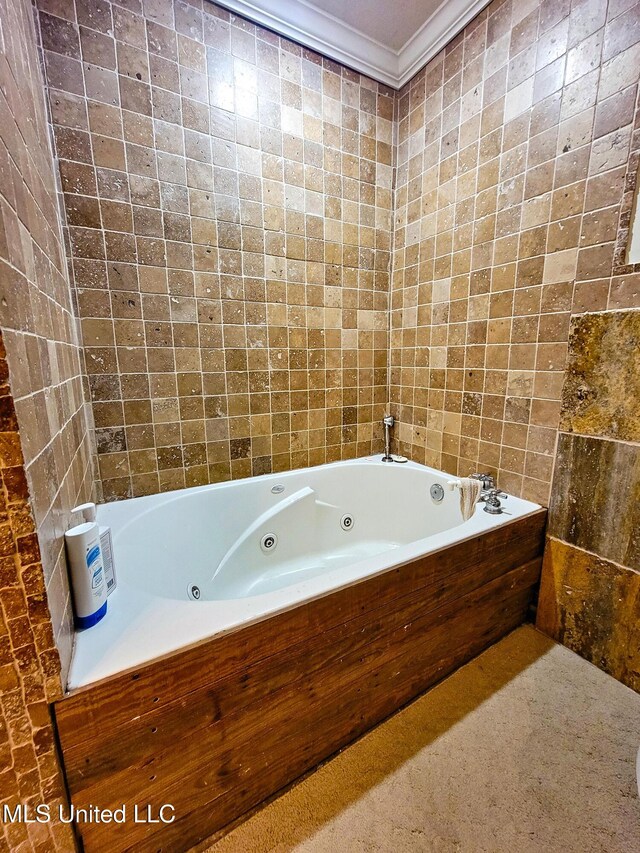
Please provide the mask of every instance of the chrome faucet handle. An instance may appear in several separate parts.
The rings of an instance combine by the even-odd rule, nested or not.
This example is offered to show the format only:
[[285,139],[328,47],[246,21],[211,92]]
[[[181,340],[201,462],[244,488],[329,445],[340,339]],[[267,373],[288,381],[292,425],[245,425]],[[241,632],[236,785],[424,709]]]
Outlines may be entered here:
[[478,502],[491,502],[501,498],[507,498],[508,495],[497,488],[487,489],[486,493],[481,495]]
[[505,498],[508,496],[498,489],[491,489],[479,498],[479,502],[484,502],[484,511],[490,514],[501,514],[504,512],[500,498]]
[[483,491],[489,491],[496,488],[496,484],[493,475],[486,473],[475,473],[470,475],[470,479],[478,480],[482,483],[482,487]]

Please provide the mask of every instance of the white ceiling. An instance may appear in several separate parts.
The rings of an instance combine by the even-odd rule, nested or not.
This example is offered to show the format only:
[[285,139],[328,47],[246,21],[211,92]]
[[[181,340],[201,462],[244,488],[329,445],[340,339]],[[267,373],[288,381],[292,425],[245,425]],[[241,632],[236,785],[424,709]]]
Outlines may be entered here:
[[401,49],[441,4],[443,0],[394,0],[387,2],[372,0],[317,0],[313,5],[341,20],[349,26],[383,45],[397,51]]
[[444,47],[490,0],[312,0],[215,0],[221,5],[394,88],[400,88],[431,58]]

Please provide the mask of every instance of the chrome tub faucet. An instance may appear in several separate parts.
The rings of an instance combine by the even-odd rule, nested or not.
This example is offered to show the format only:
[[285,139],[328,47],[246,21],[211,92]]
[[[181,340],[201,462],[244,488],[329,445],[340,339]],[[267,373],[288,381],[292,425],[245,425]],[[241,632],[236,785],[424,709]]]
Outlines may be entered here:
[[484,511],[490,514],[500,514],[505,512],[499,499],[507,497],[506,493],[502,492],[496,485],[494,476],[487,473],[476,473],[470,475],[470,479],[479,480],[482,484],[482,492],[477,503],[484,502]]
[[385,450],[381,462],[393,462],[394,460],[390,453],[390,430],[394,425],[395,421],[393,415],[386,415],[383,419],[383,423],[385,431]]
[[469,479],[477,480],[482,482],[482,490],[483,492],[491,490],[496,488],[495,478],[491,474],[485,473],[476,473],[469,475]]

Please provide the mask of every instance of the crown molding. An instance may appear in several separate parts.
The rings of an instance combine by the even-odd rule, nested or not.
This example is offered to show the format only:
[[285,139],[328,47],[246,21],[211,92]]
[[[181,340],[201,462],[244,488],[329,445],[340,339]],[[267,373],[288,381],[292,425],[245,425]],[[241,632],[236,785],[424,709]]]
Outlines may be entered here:
[[395,89],[402,87],[488,4],[489,0],[445,0],[398,52],[391,49],[305,0],[214,0],[221,6],[277,33]]
[[429,61],[435,56],[477,15],[489,4],[490,0],[444,0],[422,26],[403,46],[398,53],[397,81],[395,88],[401,88]]
[[218,4],[282,35],[362,73],[395,88],[397,84],[397,53],[314,6],[301,0],[260,0],[259,4],[243,0],[215,0]]

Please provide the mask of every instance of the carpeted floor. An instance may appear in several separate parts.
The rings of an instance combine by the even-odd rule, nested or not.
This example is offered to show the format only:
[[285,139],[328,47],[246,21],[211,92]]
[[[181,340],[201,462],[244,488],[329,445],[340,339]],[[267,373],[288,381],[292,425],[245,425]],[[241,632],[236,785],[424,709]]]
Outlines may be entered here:
[[640,807],[635,776],[635,759],[640,740],[640,696],[530,627],[522,627],[330,761],[208,849],[208,853],[258,853],[294,851],[309,853],[401,853],[405,851],[523,853],[640,851]]

